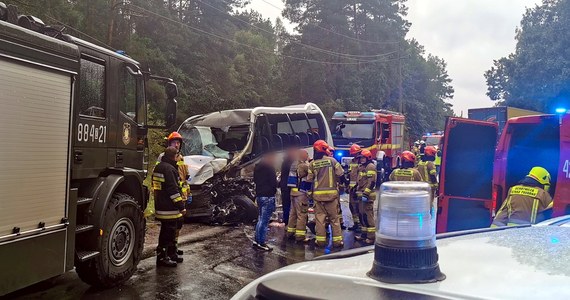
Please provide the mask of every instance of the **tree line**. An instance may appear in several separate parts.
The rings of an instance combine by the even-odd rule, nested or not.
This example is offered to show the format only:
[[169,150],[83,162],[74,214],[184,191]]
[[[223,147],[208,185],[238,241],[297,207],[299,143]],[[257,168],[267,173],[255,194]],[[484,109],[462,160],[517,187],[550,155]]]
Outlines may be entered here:
[[527,9],[515,34],[515,38],[517,42],[515,52],[494,61],[494,65],[485,73],[488,89],[487,95],[501,105],[507,105],[550,113],[554,113],[557,107],[570,108],[570,45],[570,0],[543,0],[541,4]]
[[[277,106],[313,102],[319,105],[329,118],[334,111],[359,110],[378,108],[405,111],[409,135],[415,139],[427,131],[441,130],[446,116],[452,114],[452,106],[448,102],[454,95],[444,60],[428,53],[416,40],[405,38],[411,24],[406,18],[406,0],[263,0],[277,9],[277,1],[284,1],[285,7],[281,16],[296,26],[293,32],[286,30],[281,19],[273,21],[262,17],[259,12],[247,9],[248,0],[4,0],[8,4],[17,4],[22,13],[35,15],[49,24],[64,25],[66,32],[97,44],[123,50],[156,74],[173,78],[179,87],[179,122],[192,115],[218,110],[242,108],[262,105]],[[158,110],[151,110],[152,115],[160,115],[159,93],[157,88],[150,100]]]

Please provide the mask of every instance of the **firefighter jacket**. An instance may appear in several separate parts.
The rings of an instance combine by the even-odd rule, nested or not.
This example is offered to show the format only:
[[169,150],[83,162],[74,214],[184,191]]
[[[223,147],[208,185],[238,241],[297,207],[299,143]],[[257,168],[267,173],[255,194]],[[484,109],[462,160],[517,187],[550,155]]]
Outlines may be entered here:
[[440,150],[438,150],[436,154],[435,160],[434,162],[435,166],[440,166],[441,164],[442,155],[442,151]]
[[413,168],[402,169],[398,168],[393,170],[389,177],[390,182],[391,181],[424,181],[420,173],[417,169]]
[[182,197],[179,184],[180,180],[176,162],[163,157],[160,162],[155,168],[152,175],[152,185],[154,190],[156,218],[159,219],[176,219],[182,217],[181,210],[185,209],[185,203]]
[[307,182],[309,163],[304,161],[300,161],[292,163],[291,169],[295,168],[295,172],[296,172],[295,176],[297,180],[295,187],[292,187],[291,192],[291,196],[301,196],[307,193],[310,189],[310,183]]
[[428,183],[434,190],[438,187],[437,177],[437,173],[436,168],[434,162],[430,161],[420,161],[417,168],[424,181]]
[[519,184],[511,188],[506,199],[497,213],[493,222],[494,226],[508,226],[528,224],[535,224],[537,220],[537,215],[543,211],[551,207],[553,202],[550,194],[540,187]]
[[338,183],[337,178],[343,175],[344,171],[341,165],[333,157],[324,156],[323,158],[314,160],[309,164],[308,171],[307,182],[312,183],[312,198],[316,201],[332,201],[339,198]]
[[373,162],[368,162],[365,164],[361,164],[358,168],[357,191],[357,196],[359,197],[364,196],[368,197],[369,201],[374,201],[376,198],[376,194],[374,191],[375,186],[377,177],[376,167]]
[[[188,165],[186,165],[184,161],[184,157],[180,154],[177,154],[176,159],[177,167],[179,174],[180,181],[178,183],[181,190],[181,194],[184,200],[186,200],[191,193],[190,188],[188,181],[189,177]],[[161,153],[158,157],[156,164],[157,166],[161,161],[161,160],[165,153]]]
[[352,191],[356,186],[358,178],[358,169],[359,165],[358,162],[358,158],[353,158],[349,165],[348,171],[349,173],[349,191]]

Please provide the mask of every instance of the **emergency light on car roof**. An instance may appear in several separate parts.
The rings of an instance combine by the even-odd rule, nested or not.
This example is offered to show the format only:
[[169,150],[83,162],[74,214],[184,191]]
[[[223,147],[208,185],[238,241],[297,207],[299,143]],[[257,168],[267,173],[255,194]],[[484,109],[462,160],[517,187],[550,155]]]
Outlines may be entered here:
[[430,186],[424,182],[385,182],[380,188],[380,200],[378,208],[378,220],[375,243],[375,252],[373,266],[367,276],[380,281],[390,283],[426,283],[444,280],[446,276],[439,270],[437,249],[435,242],[436,218],[436,204],[432,199]]
[[347,117],[357,117],[362,115],[362,113],[358,111],[349,111],[344,115]]

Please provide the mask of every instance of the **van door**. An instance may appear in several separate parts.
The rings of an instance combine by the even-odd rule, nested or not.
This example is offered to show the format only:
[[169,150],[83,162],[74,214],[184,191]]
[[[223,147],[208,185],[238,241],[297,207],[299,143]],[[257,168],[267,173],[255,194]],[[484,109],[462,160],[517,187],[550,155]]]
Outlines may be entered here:
[[550,189],[555,188],[555,193],[553,198],[554,204],[553,217],[555,217],[570,214],[570,196],[570,114],[565,114],[559,118],[561,118],[560,123],[560,156],[557,174],[557,178],[552,177],[553,185]]
[[440,177],[437,228],[438,233],[486,227],[491,223],[492,213],[492,189],[493,167],[498,129],[496,123],[457,118],[448,118],[445,129],[441,170]]

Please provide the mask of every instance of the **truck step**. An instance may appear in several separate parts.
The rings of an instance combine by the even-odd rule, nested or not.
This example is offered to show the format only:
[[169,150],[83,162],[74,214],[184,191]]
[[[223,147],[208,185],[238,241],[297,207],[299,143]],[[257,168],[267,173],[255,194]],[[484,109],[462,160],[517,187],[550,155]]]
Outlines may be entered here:
[[79,261],[84,262],[90,259],[97,257],[101,253],[98,251],[78,251],[77,254]]
[[94,225],[77,225],[76,230],[76,234],[77,234],[88,231],[92,230],[94,227]]
[[88,204],[92,202],[93,200],[93,198],[87,197],[79,197],[77,203],[78,207],[80,205]]

